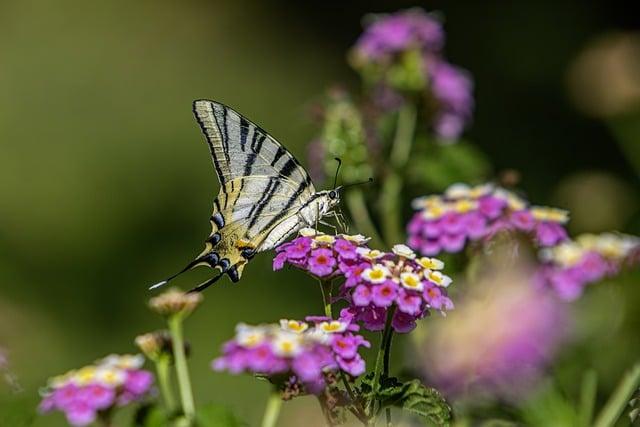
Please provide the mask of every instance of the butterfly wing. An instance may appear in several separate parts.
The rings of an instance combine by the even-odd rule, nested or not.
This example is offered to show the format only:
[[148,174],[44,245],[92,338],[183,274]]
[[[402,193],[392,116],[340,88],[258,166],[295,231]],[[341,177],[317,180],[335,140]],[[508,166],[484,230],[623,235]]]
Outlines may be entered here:
[[227,272],[234,282],[238,280],[245,264],[257,252],[272,248],[302,226],[296,213],[317,193],[308,174],[291,153],[262,129],[232,109],[214,101],[200,100],[194,102],[194,112],[208,143],[221,187],[211,216],[212,232],[207,241],[205,249],[195,261]]

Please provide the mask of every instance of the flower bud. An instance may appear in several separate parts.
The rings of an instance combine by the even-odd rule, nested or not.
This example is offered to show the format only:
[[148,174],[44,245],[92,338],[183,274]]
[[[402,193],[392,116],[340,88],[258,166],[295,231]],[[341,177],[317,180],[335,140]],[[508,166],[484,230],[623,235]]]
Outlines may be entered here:
[[172,345],[170,333],[165,330],[160,330],[140,335],[135,338],[135,343],[145,356],[152,361],[157,361],[160,357],[165,356],[172,357]]
[[193,312],[203,299],[202,294],[198,293],[186,293],[176,288],[173,288],[155,297],[150,299],[149,303],[150,309],[164,316],[171,316],[179,314],[187,316]]

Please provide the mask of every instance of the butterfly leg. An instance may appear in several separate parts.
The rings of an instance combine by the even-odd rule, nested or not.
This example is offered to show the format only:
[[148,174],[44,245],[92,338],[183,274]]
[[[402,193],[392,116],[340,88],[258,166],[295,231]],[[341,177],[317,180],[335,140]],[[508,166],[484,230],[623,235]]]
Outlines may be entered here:
[[337,234],[337,229],[335,225],[329,223],[322,220],[319,220],[319,223],[326,226],[331,228],[334,232],[334,234]]

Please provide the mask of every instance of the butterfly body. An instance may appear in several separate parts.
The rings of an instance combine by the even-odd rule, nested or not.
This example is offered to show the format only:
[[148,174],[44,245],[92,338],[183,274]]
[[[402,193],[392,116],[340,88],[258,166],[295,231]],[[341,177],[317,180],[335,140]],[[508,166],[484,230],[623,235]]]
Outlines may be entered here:
[[257,253],[274,248],[303,227],[314,226],[325,216],[333,214],[333,209],[339,202],[338,190],[316,191],[308,174],[291,153],[259,127],[232,109],[214,101],[196,100],[193,108],[194,114],[203,132],[211,153],[214,166],[220,185],[220,191],[216,198],[210,219],[212,230],[205,244],[203,252],[180,272],[152,287],[162,286],[177,275],[196,266],[203,265],[219,269],[221,274],[199,285],[195,290],[204,289],[226,273],[235,283],[239,280],[246,264]]

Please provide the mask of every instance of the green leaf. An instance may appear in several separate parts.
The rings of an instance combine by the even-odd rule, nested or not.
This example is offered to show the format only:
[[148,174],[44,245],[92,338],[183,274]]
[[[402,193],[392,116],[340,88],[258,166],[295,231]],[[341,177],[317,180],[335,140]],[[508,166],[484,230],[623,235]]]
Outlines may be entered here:
[[198,408],[196,415],[196,427],[244,427],[248,425],[239,418],[227,407],[217,404],[207,404]]
[[452,418],[451,408],[439,392],[433,388],[427,387],[416,379],[404,383],[394,377],[381,377],[378,385],[373,384],[373,374],[368,374],[362,381],[360,385],[360,392],[365,398],[369,399],[373,397],[380,402],[382,408],[394,406],[413,414],[423,418],[425,422],[429,422],[441,426],[448,426]]

